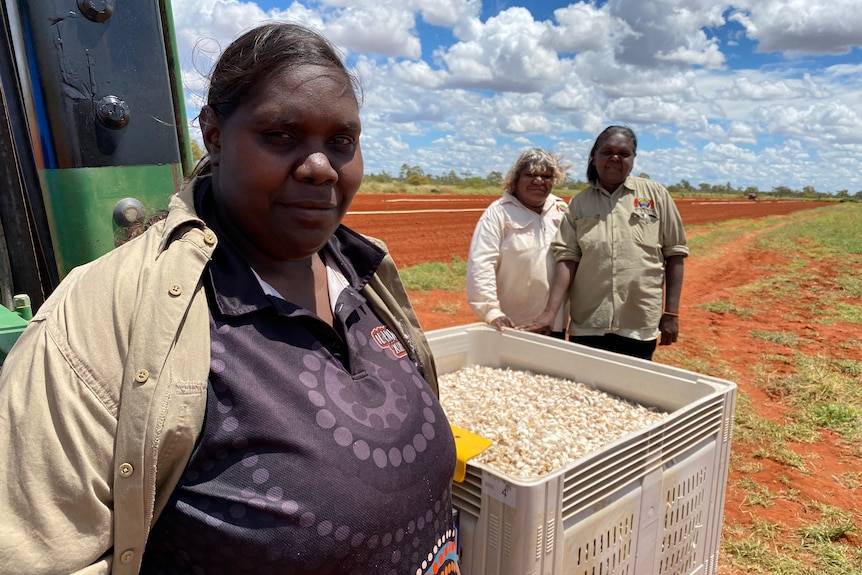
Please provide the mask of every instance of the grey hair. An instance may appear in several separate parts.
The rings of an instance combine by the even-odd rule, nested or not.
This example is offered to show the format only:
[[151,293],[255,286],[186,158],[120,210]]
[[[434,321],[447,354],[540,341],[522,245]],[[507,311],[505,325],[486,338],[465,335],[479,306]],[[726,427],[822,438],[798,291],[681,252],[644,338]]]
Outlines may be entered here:
[[534,147],[526,149],[509,170],[502,182],[504,193],[513,194],[517,188],[517,182],[521,175],[525,170],[530,172],[537,171],[551,170],[554,176],[553,183],[555,185],[561,182],[564,177],[564,172],[569,166],[560,166],[560,160],[549,152],[543,149]]

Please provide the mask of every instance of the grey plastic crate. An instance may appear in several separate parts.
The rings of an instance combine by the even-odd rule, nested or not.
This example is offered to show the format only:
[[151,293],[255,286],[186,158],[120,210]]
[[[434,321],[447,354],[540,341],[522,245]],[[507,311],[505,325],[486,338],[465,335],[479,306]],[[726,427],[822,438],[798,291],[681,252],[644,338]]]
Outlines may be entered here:
[[732,418],[736,395],[735,383],[656,363],[614,354],[547,337],[510,330],[500,332],[481,323],[465,326],[433,331],[427,334],[440,374],[450,373],[468,365],[520,369],[574,380],[620,397],[669,412],[668,418],[619,439],[553,473],[532,479],[515,478],[478,463],[468,462],[466,480],[453,486],[453,504],[459,511],[459,539],[463,575],[712,575],[716,573],[729,461]]

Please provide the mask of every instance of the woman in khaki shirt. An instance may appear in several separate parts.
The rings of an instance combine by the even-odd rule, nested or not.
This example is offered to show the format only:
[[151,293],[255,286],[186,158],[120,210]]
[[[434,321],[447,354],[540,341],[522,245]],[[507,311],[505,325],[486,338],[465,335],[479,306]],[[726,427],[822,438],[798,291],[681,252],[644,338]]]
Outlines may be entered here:
[[684,260],[689,251],[681,218],[672,198],[665,187],[651,180],[631,175],[637,149],[637,138],[630,128],[623,126],[609,126],[598,136],[590,152],[586,173],[590,186],[572,199],[552,246],[556,263],[553,281],[545,309],[536,319],[521,328],[547,334],[555,313],[567,297],[570,304],[569,340],[577,343],[650,360],[657,344],[669,345],[677,341]]

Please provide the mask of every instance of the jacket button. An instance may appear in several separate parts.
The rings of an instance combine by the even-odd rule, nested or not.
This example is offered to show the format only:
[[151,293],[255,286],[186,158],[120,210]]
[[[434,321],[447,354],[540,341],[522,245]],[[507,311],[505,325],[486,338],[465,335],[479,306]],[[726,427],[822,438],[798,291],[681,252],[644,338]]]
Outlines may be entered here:
[[118,470],[120,477],[127,478],[133,475],[134,470],[133,466],[129,463],[125,462],[120,465]]
[[205,244],[209,246],[215,245],[217,240],[216,236],[211,230],[207,230],[204,235],[203,239]]
[[150,375],[147,369],[137,369],[135,376],[136,381],[140,383],[144,383],[148,380]]
[[134,560],[135,556],[135,552],[131,550],[126,550],[121,554],[120,558],[120,562],[124,564],[130,563]]
[[169,294],[173,296],[178,296],[182,294],[182,287],[178,284],[172,284],[169,289]]

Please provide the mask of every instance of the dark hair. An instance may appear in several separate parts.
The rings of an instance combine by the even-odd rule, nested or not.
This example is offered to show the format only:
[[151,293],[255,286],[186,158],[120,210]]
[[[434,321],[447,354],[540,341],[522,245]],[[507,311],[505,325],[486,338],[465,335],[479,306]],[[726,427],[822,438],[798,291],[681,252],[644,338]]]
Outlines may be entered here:
[[[331,69],[337,74],[341,74],[356,96],[357,101],[361,101],[361,87],[358,77],[347,69],[337,48],[318,32],[298,24],[279,22],[261,25],[246,32],[234,40],[221,54],[210,75],[207,96],[207,104],[219,118],[229,117],[249,96],[252,91],[275,74],[302,66],[313,65]],[[206,155],[194,169],[192,176],[208,173],[210,168],[209,159]]]
[[509,170],[502,183],[504,193],[513,194],[517,188],[517,182],[522,172],[526,169],[532,172],[534,171],[549,170],[553,173],[554,179],[554,186],[563,180],[564,172],[570,167],[561,165],[561,159],[540,148],[528,148],[521,155],[515,163]]
[[637,138],[634,132],[629,127],[621,125],[611,125],[604,129],[597,137],[589,154],[586,175],[588,182],[595,182],[598,178],[598,172],[595,166],[594,158],[597,150],[610,136],[617,134],[622,134],[631,140],[633,151],[637,152]]
[[166,209],[158,211],[153,215],[148,218],[144,216],[126,226],[119,228],[119,236],[115,237],[115,247],[126,243],[139,236],[143,235],[146,230],[153,225],[167,218],[169,211]]

